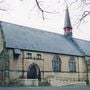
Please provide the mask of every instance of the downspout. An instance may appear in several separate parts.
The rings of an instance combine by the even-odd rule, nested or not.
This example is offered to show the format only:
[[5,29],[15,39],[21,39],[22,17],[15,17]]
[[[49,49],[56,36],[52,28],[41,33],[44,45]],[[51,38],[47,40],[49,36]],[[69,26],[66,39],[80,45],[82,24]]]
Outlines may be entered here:
[[78,63],[78,81],[80,81],[79,69],[79,57],[77,57]]
[[22,51],[22,79],[24,79],[24,51]]

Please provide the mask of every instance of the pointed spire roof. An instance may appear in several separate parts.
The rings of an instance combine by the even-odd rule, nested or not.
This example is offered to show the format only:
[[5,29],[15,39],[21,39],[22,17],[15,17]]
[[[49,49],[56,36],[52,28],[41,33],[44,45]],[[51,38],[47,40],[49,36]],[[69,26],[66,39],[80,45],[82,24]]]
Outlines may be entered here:
[[65,19],[64,24],[64,28],[67,28],[68,27],[72,29],[70,18],[69,14],[68,7],[66,8]]

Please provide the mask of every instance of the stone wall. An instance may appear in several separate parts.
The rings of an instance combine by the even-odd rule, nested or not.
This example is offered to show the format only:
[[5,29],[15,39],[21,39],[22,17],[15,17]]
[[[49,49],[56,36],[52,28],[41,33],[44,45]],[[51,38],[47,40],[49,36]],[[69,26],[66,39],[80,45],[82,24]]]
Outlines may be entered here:
[[18,82],[19,84],[29,86],[38,86],[39,84],[38,79],[19,79]]
[[[41,73],[41,78],[43,78],[47,79],[52,77],[56,78],[57,76],[57,78],[66,79],[66,80],[72,78],[70,79],[80,80],[84,80],[82,81],[86,80],[87,76],[86,75],[86,66],[84,60],[84,59],[85,58],[81,57],[74,56],[76,61],[76,72],[72,73],[73,72],[69,72],[69,70],[68,63],[71,56],[67,55],[59,55],[61,59],[62,62],[61,67],[61,72],[55,72],[57,73],[53,72],[52,67],[52,62],[53,56],[56,54],[45,53],[37,52],[23,51],[22,52],[20,56],[19,55],[18,60],[14,60],[14,56],[13,51],[11,48],[9,51],[10,71],[11,69],[10,74],[10,80],[19,79],[21,77],[22,73],[22,67],[24,68],[24,78],[28,79],[27,78],[27,71],[29,66],[34,63],[38,65],[40,69],[40,71],[44,71],[44,76],[42,72]],[[25,57],[27,57],[26,54],[27,52],[30,53],[32,53],[32,57],[31,59],[27,58]],[[36,58],[36,56],[38,53],[41,54],[42,58],[40,60]],[[22,65],[22,60],[24,60],[23,64],[24,62],[23,66]]]

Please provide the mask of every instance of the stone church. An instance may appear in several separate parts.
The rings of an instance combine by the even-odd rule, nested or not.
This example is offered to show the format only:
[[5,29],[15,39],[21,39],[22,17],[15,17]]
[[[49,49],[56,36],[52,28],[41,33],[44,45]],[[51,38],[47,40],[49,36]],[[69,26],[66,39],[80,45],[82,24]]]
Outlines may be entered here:
[[72,27],[71,23],[68,9],[66,9],[65,17],[64,30],[64,35],[59,34],[50,32],[44,31],[29,27],[26,27],[10,23],[6,22],[0,21],[0,84],[6,84],[8,85],[14,83],[12,84],[35,85],[39,85],[40,82],[46,82],[51,85],[59,85],[67,83],[68,84],[77,83],[82,82],[89,83],[90,79],[90,41],[83,40],[79,39],[73,38],[72,33]]

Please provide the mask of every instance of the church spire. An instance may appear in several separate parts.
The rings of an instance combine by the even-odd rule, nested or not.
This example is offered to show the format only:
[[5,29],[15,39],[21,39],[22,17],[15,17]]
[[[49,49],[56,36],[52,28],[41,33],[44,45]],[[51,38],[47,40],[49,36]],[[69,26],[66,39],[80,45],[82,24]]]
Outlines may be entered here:
[[65,15],[65,16],[64,29],[64,35],[68,36],[72,36],[72,28],[70,18],[69,14],[68,7],[67,7]]

